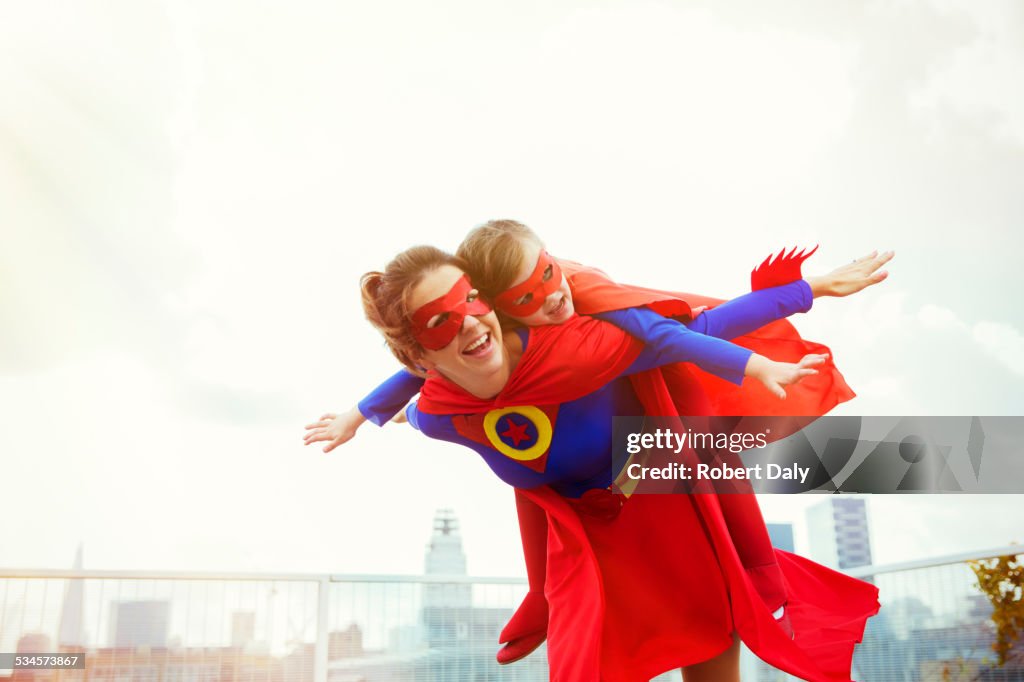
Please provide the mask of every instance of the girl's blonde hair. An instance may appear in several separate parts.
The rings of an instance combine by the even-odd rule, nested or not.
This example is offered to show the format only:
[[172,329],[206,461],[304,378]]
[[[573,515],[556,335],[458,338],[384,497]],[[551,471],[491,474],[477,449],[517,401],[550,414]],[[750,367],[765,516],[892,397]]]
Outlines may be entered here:
[[492,220],[473,229],[458,247],[456,257],[464,261],[473,284],[487,298],[492,300],[507,289],[514,283],[522,265],[524,242],[531,242],[543,249],[544,245],[536,233],[524,224],[511,220]]

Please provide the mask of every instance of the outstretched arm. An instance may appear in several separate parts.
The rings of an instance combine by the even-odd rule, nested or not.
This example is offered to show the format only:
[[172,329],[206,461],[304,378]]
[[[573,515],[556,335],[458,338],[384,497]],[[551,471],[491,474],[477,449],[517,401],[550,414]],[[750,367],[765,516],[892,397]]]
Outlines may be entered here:
[[854,294],[885,280],[889,274],[882,267],[894,257],[892,250],[880,254],[876,251],[841,267],[825,275],[798,280],[784,285],[760,289],[738,297],[698,314],[686,325],[694,331],[724,339],[732,339],[751,332],[771,322],[788,317],[796,313],[810,310],[814,298],[825,296],[842,297]]
[[361,425],[367,421],[382,425],[402,413],[402,408],[421,390],[424,380],[403,369],[395,374],[380,385],[354,407],[342,414],[326,413],[317,421],[306,426],[307,432],[304,440],[306,445],[316,442],[327,442],[323,452],[328,452],[352,439]]
[[741,384],[748,364],[753,352],[727,341],[689,329],[678,321],[664,317],[646,308],[632,308],[601,313],[593,317],[612,323],[645,344],[640,355],[624,373],[630,374],[677,362],[692,362],[702,369],[733,383]]
[[848,264],[842,266],[823,276],[806,278],[815,297],[825,296],[838,297],[843,297],[851,295],[883,281],[888,277],[888,271],[880,269],[894,257],[894,251],[883,252],[873,251],[873,252]]
[[813,293],[808,281],[799,280],[789,284],[759,290],[742,295],[703,312],[686,325],[691,331],[722,339],[732,339],[751,332],[767,324],[800,312],[807,312],[812,307]]
[[619,327],[645,344],[640,354],[624,373],[630,374],[677,362],[692,362],[706,371],[736,384],[741,384],[745,375],[759,380],[780,399],[785,397],[783,386],[796,382],[805,376],[818,373],[813,367],[825,361],[825,355],[808,355],[797,364],[776,362],[727,341],[697,333],[676,321],[662,316],[646,308],[635,308],[608,312],[594,316]]
[[358,410],[367,420],[381,426],[388,422],[406,406],[410,400],[418,394],[425,381],[422,377],[417,376],[406,370],[402,369],[389,378],[358,403]]

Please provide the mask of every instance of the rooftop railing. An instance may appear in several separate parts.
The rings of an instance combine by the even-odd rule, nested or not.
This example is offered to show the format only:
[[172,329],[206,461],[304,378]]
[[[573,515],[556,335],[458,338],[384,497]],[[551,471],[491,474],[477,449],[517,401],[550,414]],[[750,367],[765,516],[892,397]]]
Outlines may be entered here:
[[[92,680],[98,682],[339,682],[547,680],[544,649],[513,665],[501,667],[494,662],[498,633],[527,589],[524,578],[436,576],[0,569],[0,651],[78,651],[86,653],[86,670],[26,671],[0,670],[0,677],[49,682]],[[879,585],[883,608],[872,620],[855,657],[856,679],[872,682],[979,679],[991,668],[991,606],[978,589],[966,561],[1023,553],[1018,545],[886,565],[859,567],[846,572]],[[765,682],[789,678],[745,654],[744,681]],[[680,679],[674,672],[663,679]]]

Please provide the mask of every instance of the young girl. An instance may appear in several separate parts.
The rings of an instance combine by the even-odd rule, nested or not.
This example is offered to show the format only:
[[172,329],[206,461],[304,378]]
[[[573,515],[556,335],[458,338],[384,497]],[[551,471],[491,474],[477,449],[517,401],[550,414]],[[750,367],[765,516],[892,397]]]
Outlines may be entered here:
[[[817,415],[854,396],[830,362],[786,393],[780,385],[782,366],[751,350],[794,361],[813,353],[828,353],[826,348],[802,341],[788,323],[775,323],[733,346],[695,333],[721,338],[742,336],[776,320],[809,309],[813,296],[850,294],[885,278],[875,270],[893,256],[868,257],[824,277],[799,281],[799,258],[781,259],[755,273],[754,282],[761,290],[694,316],[690,305],[715,305],[720,301],[686,294],[673,294],[617,285],[600,272],[548,256],[539,238],[527,227],[513,221],[493,221],[474,230],[458,249],[475,286],[496,305],[506,327],[516,323],[531,326],[565,323],[578,310],[600,316],[648,343],[657,343],[670,336],[687,338],[693,350],[692,362],[712,374],[692,373],[684,365],[664,371],[681,414],[780,414]],[[548,609],[543,595],[546,519],[524,496],[516,494],[531,591],[500,637],[509,644],[499,652],[498,662],[507,663],[526,655],[544,640]],[[747,573],[762,599],[788,630],[788,621],[783,606],[786,596],[761,514],[753,495],[720,495],[721,510]],[[363,421],[386,422],[419,391],[423,379],[405,371],[395,375],[345,415],[325,415],[308,433],[306,442],[329,441],[325,453],[352,438]],[[728,367],[744,366],[743,375],[758,379],[762,385],[746,382]],[[659,316],[655,312],[689,319],[686,327]],[[715,376],[731,381],[732,387]]]

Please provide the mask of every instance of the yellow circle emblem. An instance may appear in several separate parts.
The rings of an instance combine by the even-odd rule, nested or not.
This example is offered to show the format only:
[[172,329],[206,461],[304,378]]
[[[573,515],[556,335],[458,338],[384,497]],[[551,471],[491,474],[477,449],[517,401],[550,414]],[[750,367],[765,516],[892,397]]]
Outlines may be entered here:
[[518,461],[529,461],[539,458],[549,449],[552,438],[552,427],[550,419],[543,411],[534,406],[517,406],[492,410],[485,415],[483,422],[484,431],[491,445],[502,454]]

